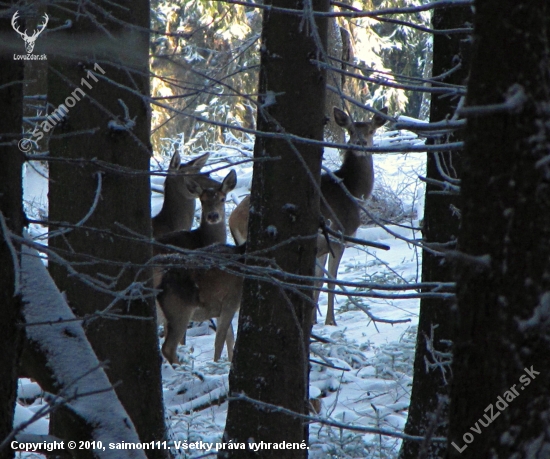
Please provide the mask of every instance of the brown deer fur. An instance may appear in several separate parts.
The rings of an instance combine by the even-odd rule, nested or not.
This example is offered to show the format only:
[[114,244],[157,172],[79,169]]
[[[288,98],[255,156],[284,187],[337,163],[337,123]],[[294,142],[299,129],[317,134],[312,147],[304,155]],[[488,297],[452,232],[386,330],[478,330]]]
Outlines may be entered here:
[[[240,307],[242,292],[243,278],[235,273],[235,268],[230,266],[228,260],[244,253],[244,246],[231,246],[218,244],[200,250],[202,260],[207,253],[215,257],[203,263],[203,267],[173,267],[167,270],[163,277],[160,287],[161,291],[157,299],[167,321],[166,332],[166,337],[162,347],[162,353],[170,363],[177,363],[177,345],[184,336],[190,320],[202,321],[218,317],[215,344],[214,361],[218,361],[221,356],[225,340],[227,346],[229,361],[233,355],[234,335],[231,323],[234,315]],[[178,263],[174,256],[167,256],[166,261],[173,265]],[[188,257],[182,256],[180,262],[189,264]],[[210,263],[215,263],[217,267],[211,267]],[[225,269],[220,266],[226,265]]]
[[210,178],[205,174],[199,174],[200,170],[205,164],[209,156],[207,153],[182,165],[179,153],[175,153],[171,160],[164,185],[164,198],[163,205],[160,212],[152,219],[153,233],[153,237],[157,238],[167,233],[180,230],[190,230],[194,221],[196,195],[189,194],[187,184],[191,178],[203,188],[214,188],[219,186],[219,182]]
[[[321,202],[321,213],[331,228],[348,236],[354,235],[360,223],[359,207],[355,198],[365,200],[369,198],[372,192],[374,183],[374,172],[372,154],[354,148],[350,145],[372,146],[374,134],[378,128],[386,123],[386,119],[375,114],[369,122],[355,122],[343,111],[334,107],[334,118],[337,124],[348,131],[350,147],[345,151],[341,168],[331,174],[325,173],[321,175],[321,191],[324,198]],[[243,244],[247,239],[248,216],[250,200],[247,196],[234,210],[229,219],[230,230],[237,244]],[[335,279],[345,246],[339,243],[332,243],[330,247],[335,256],[329,256],[328,274],[329,278]],[[318,265],[324,267],[326,258],[330,251],[325,238],[318,237]],[[328,293],[328,310],[326,320],[326,325],[335,325],[334,308],[334,293]],[[323,268],[319,268],[317,272],[318,278],[323,276]],[[328,288],[333,289],[335,285],[328,281]],[[387,114],[387,107],[381,110]]]

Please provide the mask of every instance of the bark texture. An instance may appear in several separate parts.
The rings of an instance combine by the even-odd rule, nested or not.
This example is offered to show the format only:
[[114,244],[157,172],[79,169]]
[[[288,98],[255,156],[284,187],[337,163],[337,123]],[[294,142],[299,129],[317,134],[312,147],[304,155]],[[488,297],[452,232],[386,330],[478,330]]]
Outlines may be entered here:
[[[51,222],[67,222],[72,225],[85,220],[80,227],[50,238],[50,246],[72,263],[79,275],[70,275],[66,266],[50,262],[50,271],[60,289],[65,292],[72,308],[82,317],[107,309],[119,317],[101,316],[83,322],[87,336],[100,361],[109,361],[107,374],[111,382],[117,384],[117,395],[131,418],[142,441],[162,440],[165,436],[158,347],[153,298],[139,297],[146,282],[150,282],[151,272],[140,268],[152,256],[150,247],[135,240],[127,229],[149,238],[151,234],[149,169],[150,151],[150,113],[148,103],[140,97],[149,95],[148,63],[149,37],[145,30],[149,29],[149,1],[131,2],[125,1],[114,12],[110,2],[99,2],[96,19],[92,20],[88,14],[75,15],[67,10],[59,21],[71,20],[74,26],[56,35],[56,53],[49,57],[49,100],[56,108],[64,102],[69,112],[56,125],[49,152],[59,160],[50,163],[49,216]],[[62,436],[69,428],[70,419],[54,416],[51,423],[53,433]],[[159,450],[147,450],[148,457],[164,457],[166,452]],[[109,291],[125,294],[116,298]],[[90,286],[90,278],[99,289]]]
[[461,459],[498,457],[531,458],[548,456],[550,449],[549,393],[550,379],[548,355],[550,348],[548,313],[550,304],[550,132],[550,5],[547,1],[484,0],[475,2],[474,51],[466,105],[473,107],[497,104],[491,112],[474,111],[469,115],[463,166],[462,201],[462,224],[459,236],[459,249],[465,254],[458,284],[458,335],[455,342],[454,375],[451,397],[448,457]]
[[[456,301],[429,298],[421,300],[411,399],[405,432],[410,435],[428,437],[424,443],[404,441],[400,453],[400,459],[437,458],[445,456],[446,444],[431,442],[432,437],[443,437],[447,436],[449,397],[451,377],[450,367],[428,367],[428,363],[435,364],[434,352],[450,353],[456,325]],[[423,228],[423,238],[426,243],[454,244],[447,248],[456,248],[460,220],[458,195],[441,194],[442,188],[430,183],[426,185],[426,195]],[[463,35],[438,35],[434,35],[433,54],[433,76],[443,75],[459,65],[461,66],[441,81],[446,84],[465,85],[469,70],[470,39]],[[427,153],[427,177],[441,182],[445,182],[444,174],[454,179],[461,179],[461,154],[457,151],[446,153]],[[427,282],[451,282],[456,280],[456,273],[453,265],[440,256],[424,251],[422,257],[422,281]],[[434,29],[465,28],[473,20],[470,6],[435,9],[432,22]],[[438,97],[433,95],[430,106],[430,121],[435,122],[451,118],[455,113],[460,97]],[[436,140],[430,139],[430,143],[454,142],[463,140],[463,132],[457,132]],[[450,356],[441,359],[450,363]]]
[[[23,61],[14,61],[12,53],[0,54],[0,112],[2,116],[0,123],[0,212],[6,228],[0,228],[0,301],[3,327],[0,336],[0,405],[0,439],[4,439],[12,430],[13,418],[17,388],[17,364],[21,348],[21,303],[19,293],[15,289],[18,273],[14,270],[20,259],[19,253],[14,254],[10,246],[11,242],[6,231],[21,235],[24,219],[22,204],[22,183],[21,179],[23,156],[17,146],[17,142],[21,138],[22,126],[23,78]],[[0,33],[7,35],[13,32],[9,18],[2,18],[0,22]],[[14,457],[10,447],[0,452],[1,459]],[[20,251],[16,243],[14,249]],[[14,142],[10,145],[6,145],[10,141]]]
[[[232,395],[243,394],[254,399],[301,413],[307,413],[308,399],[308,362],[312,309],[309,293],[303,294],[270,282],[246,279],[244,288],[238,336],[230,379],[230,391]],[[322,150],[318,147],[258,136],[255,147],[255,158],[259,159],[254,168],[247,253],[262,250],[284,272],[313,276],[316,250],[316,237],[319,221],[319,198],[318,189]],[[324,18],[311,24],[308,17],[287,15],[265,11],[263,23],[259,98],[258,130],[267,132],[288,133],[319,140],[323,137],[326,80],[324,71],[309,62],[318,55],[315,35],[326,48],[327,22]],[[219,453],[220,457],[245,458],[258,456],[251,449],[235,450],[230,443],[246,445],[250,441],[302,443],[307,441],[308,429],[300,419],[241,400],[234,400],[229,403],[228,417],[224,437],[227,449]],[[286,450],[266,449],[260,452],[263,458],[307,458],[307,449]],[[289,0],[272,1],[273,6],[302,9],[305,5]],[[314,11],[327,11],[329,2],[321,0],[312,2]]]

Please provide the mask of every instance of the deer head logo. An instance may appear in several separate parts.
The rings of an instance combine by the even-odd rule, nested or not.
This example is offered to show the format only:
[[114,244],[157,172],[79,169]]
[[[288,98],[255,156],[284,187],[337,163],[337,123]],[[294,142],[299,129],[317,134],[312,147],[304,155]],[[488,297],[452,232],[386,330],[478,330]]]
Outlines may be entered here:
[[18,17],[18,11],[16,11],[12,18],[11,24],[14,29],[23,39],[25,43],[26,52],[29,54],[33,51],[36,40],[43,30],[45,29],[49,19],[47,14],[44,14],[44,22],[40,25],[38,30],[35,30],[32,36],[28,36],[26,32],[21,32],[18,27],[16,23]]

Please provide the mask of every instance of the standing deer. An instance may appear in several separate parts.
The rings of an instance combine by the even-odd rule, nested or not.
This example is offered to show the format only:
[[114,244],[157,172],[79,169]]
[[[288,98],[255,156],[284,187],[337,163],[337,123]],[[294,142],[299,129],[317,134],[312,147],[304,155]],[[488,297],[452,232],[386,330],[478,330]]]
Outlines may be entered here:
[[194,219],[196,195],[189,193],[187,183],[192,180],[204,188],[214,188],[220,185],[217,181],[210,178],[205,174],[199,174],[200,170],[205,164],[209,156],[208,152],[201,156],[182,165],[179,153],[175,153],[171,159],[164,185],[164,201],[160,212],[152,219],[153,231],[153,237],[158,238],[164,234],[180,230],[187,230],[191,229]]
[[[225,217],[225,208],[226,196],[237,184],[236,173],[232,169],[225,178],[222,183],[216,182],[217,186],[210,188],[204,188],[191,178],[184,180],[188,195],[200,199],[202,208],[200,226],[194,230],[182,230],[165,234],[157,238],[157,242],[165,245],[171,245],[179,248],[193,250],[220,243],[225,244],[227,237]],[[154,288],[162,288],[162,280],[164,275],[161,267],[155,267],[153,274]],[[162,253],[168,253],[171,251],[166,247],[160,247],[156,245],[153,250],[155,255]],[[162,315],[157,307],[157,320],[160,324],[167,317]],[[185,331],[182,336],[182,344],[185,344]],[[169,321],[165,329],[170,328]],[[207,320],[196,318],[197,321]]]
[[[321,191],[324,198],[321,202],[321,213],[328,222],[330,228],[347,236],[353,236],[360,225],[360,210],[355,198],[365,200],[369,198],[372,192],[374,183],[374,172],[372,154],[352,148],[351,145],[372,146],[375,131],[386,123],[386,119],[375,114],[369,122],[355,122],[343,111],[334,107],[334,118],[337,124],[346,129],[350,137],[348,142],[351,146],[345,151],[341,167],[332,174],[323,173],[321,177]],[[336,279],[339,265],[346,246],[339,242],[331,243],[330,249],[324,238],[319,236],[317,246],[318,265],[322,267],[317,270],[319,278],[323,276],[322,270],[331,248],[333,255],[329,256],[328,272],[329,280],[326,285],[333,291],[334,285],[330,279]],[[246,197],[235,209],[229,219],[230,230],[237,244],[243,244],[247,238],[250,198]],[[328,292],[328,310],[325,325],[336,325],[334,313],[334,293]],[[387,114],[387,107],[381,110]]]
[[[171,363],[178,363],[177,353],[176,353],[178,342],[185,341],[185,335],[189,321],[203,321],[218,317],[214,351],[214,362],[220,359],[225,340],[227,344],[228,357],[231,362],[233,356],[234,334],[231,322],[240,305],[242,296],[243,278],[235,273],[231,267],[227,270],[220,267],[210,267],[208,260],[205,267],[197,268],[183,268],[173,267],[167,270],[163,276],[160,287],[161,291],[157,298],[159,304],[166,318],[166,337],[162,347],[162,352],[165,358]],[[230,256],[243,255],[245,246],[233,246],[218,244],[201,250],[201,254],[205,252],[219,257],[216,263],[224,263],[220,258]],[[172,264],[178,263],[172,255],[165,260]],[[181,262],[189,261],[182,257]]]

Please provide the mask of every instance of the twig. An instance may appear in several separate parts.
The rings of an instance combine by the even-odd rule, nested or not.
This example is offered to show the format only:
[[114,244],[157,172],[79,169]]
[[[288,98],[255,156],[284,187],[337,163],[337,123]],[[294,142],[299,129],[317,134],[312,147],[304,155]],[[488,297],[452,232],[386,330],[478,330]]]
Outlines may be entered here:
[[[345,430],[349,430],[363,433],[380,435],[398,438],[411,441],[418,442],[424,441],[424,437],[408,435],[403,433],[386,429],[382,429],[360,426],[352,424],[347,424],[314,416],[305,415],[279,406],[254,399],[243,394],[234,394],[227,399],[230,401],[242,401],[256,405],[264,410],[268,410],[285,414],[298,419],[301,419],[310,423],[318,423]],[[435,437],[431,441],[442,443],[447,442],[447,438]]]

